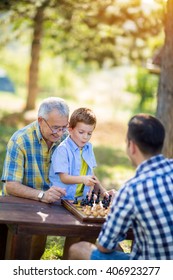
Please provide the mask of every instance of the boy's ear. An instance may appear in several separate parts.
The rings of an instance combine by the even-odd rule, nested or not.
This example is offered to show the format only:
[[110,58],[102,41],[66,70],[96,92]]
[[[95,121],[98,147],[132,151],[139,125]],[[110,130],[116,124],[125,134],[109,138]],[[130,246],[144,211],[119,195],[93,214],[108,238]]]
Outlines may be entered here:
[[69,127],[68,128],[69,133],[71,133],[72,129],[73,128]]

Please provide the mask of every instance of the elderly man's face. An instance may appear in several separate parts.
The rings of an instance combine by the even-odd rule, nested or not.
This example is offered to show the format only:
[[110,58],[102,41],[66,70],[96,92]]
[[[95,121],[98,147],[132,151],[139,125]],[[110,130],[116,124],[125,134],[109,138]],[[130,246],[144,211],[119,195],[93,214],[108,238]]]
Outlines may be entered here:
[[48,116],[46,119],[41,117],[38,118],[38,123],[39,121],[40,128],[42,135],[46,142],[50,142],[53,143],[58,141],[62,136],[67,129],[68,123],[68,119],[66,116],[62,116],[56,111],[52,111]]

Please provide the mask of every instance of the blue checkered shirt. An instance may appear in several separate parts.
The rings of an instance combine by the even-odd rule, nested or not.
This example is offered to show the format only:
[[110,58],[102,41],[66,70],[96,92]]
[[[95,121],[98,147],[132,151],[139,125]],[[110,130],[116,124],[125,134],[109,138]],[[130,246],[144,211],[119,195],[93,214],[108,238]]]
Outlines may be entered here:
[[110,214],[109,214],[100,234],[98,242],[104,247],[110,249],[115,249],[118,243],[124,239],[130,226],[133,230],[135,240],[131,255],[131,259],[173,259],[173,160],[164,158],[162,154],[151,158],[143,163],[137,168],[135,176],[127,182],[125,184],[120,190],[112,205]]

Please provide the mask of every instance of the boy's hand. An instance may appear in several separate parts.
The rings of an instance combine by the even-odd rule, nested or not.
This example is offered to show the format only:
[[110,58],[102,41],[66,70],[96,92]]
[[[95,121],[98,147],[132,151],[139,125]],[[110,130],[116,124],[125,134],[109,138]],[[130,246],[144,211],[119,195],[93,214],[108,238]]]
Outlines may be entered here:
[[84,185],[92,187],[94,187],[95,184],[98,183],[98,182],[95,176],[87,175],[88,176],[83,176],[83,181]]

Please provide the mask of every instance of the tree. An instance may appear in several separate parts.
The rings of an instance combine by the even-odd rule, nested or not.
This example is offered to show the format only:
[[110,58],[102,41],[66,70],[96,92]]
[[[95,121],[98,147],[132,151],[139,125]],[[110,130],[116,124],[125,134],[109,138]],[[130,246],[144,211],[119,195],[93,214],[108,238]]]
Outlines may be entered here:
[[101,67],[104,63],[106,59],[111,59],[112,65],[118,65],[124,56],[131,59],[141,61],[145,56],[145,50],[146,42],[151,36],[155,36],[161,31],[161,22],[156,11],[150,16],[143,11],[140,7],[140,0],[129,1],[129,4],[123,2],[118,0],[62,0],[25,0],[21,1],[9,0],[2,0],[0,4],[1,10],[6,12],[10,22],[10,28],[13,30],[18,29],[18,37],[20,37],[19,32],[20,28],[24,23],[26,28],[33,30],[33,34],[31,46],[31,62],[29,70],[28,89],[28,93],[26,109],[34,109],[38,90],[39,67],[40,55],[41,50],[48,49],[50,54],[62,56],[67,62],[72,62],[76,66],[82,62],[87,63],[94,60]]
[[173,157],[173,129],[172,125],[173,121],[173,69],[173,22],[173,0],[168,0],[167,5],[167,9],[165,19],[165,41],[163,50],[162,54],[161,67],[161,71],[159,85],[158,89],[157,114],[158,118],[160,118],[164,125],[166,130],[166,136],[164,145],[163,152],[167,157]]
[[35,103],[38,91],[38,83],[39,65],[40,55],[41,45],[42,31],[43,27],[44,13],[45,5],[41,5],[43,6],[37,8],[35,16],[33,20],[34,25],[33,30],[33,37],[31,49],[31,60],[29,72],[28,92],[25,111],[26,110],[35,109]]

